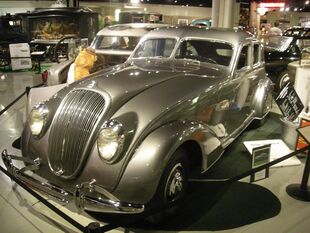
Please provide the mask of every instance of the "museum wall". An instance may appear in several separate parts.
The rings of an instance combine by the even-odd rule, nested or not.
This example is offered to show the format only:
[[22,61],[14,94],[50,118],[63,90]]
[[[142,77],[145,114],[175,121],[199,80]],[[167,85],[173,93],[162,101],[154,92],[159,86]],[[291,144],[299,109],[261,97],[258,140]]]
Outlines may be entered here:
[[[211,19],[212,15],[212,8],[200,7],[192,7],[168,5],[142,4],[138,4],[136,5],[132,4],[108,3],[99,2],[92,1],[94,2],[80,2],[80,6],[84,7],[88,7],[99,13],[102,19],[106,16],[109,16],[114,21],[115,11],[118,9],[122,11],[143,11],[155,13],[159,13],[163,15],[163,22],[169,24],[173,25],[178,23],[178,21],[184,19],[189,23],[194,19],[200,18],[207,19]],[[299,25],[303,21],[310,22],[310,12],[288,12],[272,11],[260,17],[261,21],[272,25],[276,20],[280,20],[285,28],[295,25]],[[7,13],[19,13],[33,10],[36,8],[42,8],[49,7],[56,2],[55,0],[49,1],[31,1],[17,0],[11,1],[0,0],[0,15],[3,15]],[[240,8],[239,4],[235,4],[234,26],[238,26]],[[255,14],[251,14],[255,17],[251,20],[256,20]],[[250,23],[254,26],[256,24]]]
[[[80,2],[80,6],[88,7],[99,13],[103,16],[109,16],[114,17],[115,10],[119,9],[123,11],[141,11],[154,12],[163,14],[163,19],[164,23],[173,24],[177,24],[179,19],[187,19],[189,23],[194,19],[201,18],[210,19],[212,11],[211,8],[201,7],[192,7],[168,5],[141,4],[137,5],[127,4],[109,3],[87,2]],[[0,1],[0,14],[23,12],[30,11],[35,8],[50,7],[56,1]]]
[[268,23],[270,23],[272,26],[275,21],[278,21],[289,24],[287,25],[289,26],[293,26],[300,25],[302,22],[310,20],[310,12],[286,12],[274,11],[270,11],[272,12],[268,12],[266,16],[263,18],[266,18]]

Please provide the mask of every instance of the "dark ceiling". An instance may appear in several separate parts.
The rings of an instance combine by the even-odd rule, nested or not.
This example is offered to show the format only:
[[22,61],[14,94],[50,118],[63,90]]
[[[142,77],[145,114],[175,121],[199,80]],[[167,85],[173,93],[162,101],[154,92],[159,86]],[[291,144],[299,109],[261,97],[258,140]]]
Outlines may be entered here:
[[[139,3],[156,4],[177,5],[190,6],[210,7],[212,7],[212,0],[138,0],[141,2]],[[130,3],[130,0],[78,0],[81,2],[85,2],[90,1],[95,2],[93,1],[102,2],[121,3]]]
[[[207,7],[212,7],[212,0],[138,0],[141,2],[139,3],[156,4],[160,4],[188,6]],[[236,1],[248,6],[250,2],[284,2],[290,7],[290,11],[303,11],[310,12],[310,4],[305,4],[306,0],[236,0]],[[102,2],[121,3],[130,3],[130,0],[78,0],[81,2]]]

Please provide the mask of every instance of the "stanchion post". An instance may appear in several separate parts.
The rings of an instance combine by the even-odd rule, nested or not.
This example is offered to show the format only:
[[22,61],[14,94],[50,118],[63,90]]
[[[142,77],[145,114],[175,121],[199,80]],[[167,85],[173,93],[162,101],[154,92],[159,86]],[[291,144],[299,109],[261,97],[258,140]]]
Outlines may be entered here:
[[88,224],[86,228],[86,233],[98,233],[102,232],[100,230],[100,224],[97,222],[92,222]]
[[308,190],[308,183],[310,168],[310,145],[308,148],[307,158],[306,159],[304,171],[301,184],[300,189],[303,191],[307,192],[307,191],[309,192],[310,190]]
[[300,200],[309,202],[310,200],[310,189],[308,186],[309,175],[310,169],[310,126],[309,126],[297,129],[298,133],[304,138],[309,145],[304,169],[301,184],[292,184],[287,186],[286,190],[289,195],[294,198]]
[[31,87],[30,86],[26,86],[26,92],[27,98],[29,95],[29,91],[30,93]]

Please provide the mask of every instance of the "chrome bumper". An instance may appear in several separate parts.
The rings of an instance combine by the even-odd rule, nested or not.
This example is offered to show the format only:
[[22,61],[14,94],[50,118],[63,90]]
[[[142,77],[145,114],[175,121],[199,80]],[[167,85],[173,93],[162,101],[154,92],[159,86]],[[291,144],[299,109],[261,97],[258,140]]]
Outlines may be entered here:
[[[3,150],[1,156],[6,169],[9,174],[28,186],[42,193],[52,197],[62,205],[66,205],[73,201],[79,213],[84,210],[96,212],[128,214],[136,214],[144,212],[144,205],[123,202],[118,199],[110,192],[100,186],[96,185],[96,181],[94,180],[76,185],[74,192],[68,191],[50,183],[39,179],[25,173],[25,172],[30,170],[33,171],[38,170],[40,166],[40,160],[33,160],[13,155],[8,155],[6,150]],[[30,164],[30,165],[20,169],[14,166],[12,160],[21,160]]]

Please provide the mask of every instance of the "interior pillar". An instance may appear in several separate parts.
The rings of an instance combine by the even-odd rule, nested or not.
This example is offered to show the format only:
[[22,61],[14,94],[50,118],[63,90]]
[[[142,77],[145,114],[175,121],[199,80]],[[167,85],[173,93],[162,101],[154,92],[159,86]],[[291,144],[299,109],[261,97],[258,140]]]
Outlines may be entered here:
[[234,12],[235,0],[213,0],[212,3],[212,26],[214,27],[233,28],[234,24]]
[[218,27],[219,23],[219,17],[220,1],[218,0],[212,0],[212,27]]

